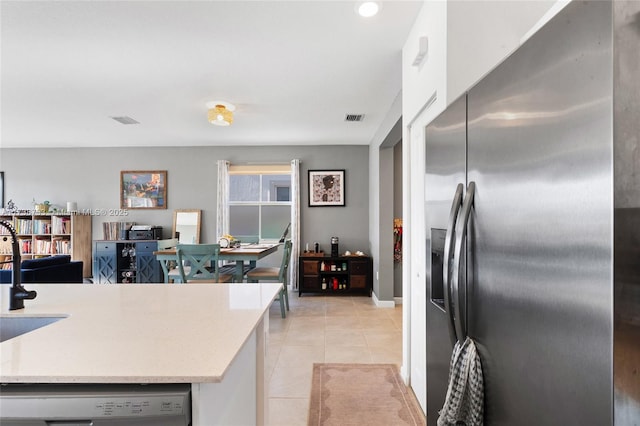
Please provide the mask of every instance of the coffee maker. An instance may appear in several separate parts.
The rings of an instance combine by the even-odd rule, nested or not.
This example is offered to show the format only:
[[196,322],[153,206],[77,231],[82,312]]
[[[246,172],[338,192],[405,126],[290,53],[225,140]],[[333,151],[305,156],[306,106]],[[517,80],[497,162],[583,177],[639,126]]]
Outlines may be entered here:
[[339,255],[339,251],[338,244],[339,240],[338,237],[331,237],[331,257],[338,257]]

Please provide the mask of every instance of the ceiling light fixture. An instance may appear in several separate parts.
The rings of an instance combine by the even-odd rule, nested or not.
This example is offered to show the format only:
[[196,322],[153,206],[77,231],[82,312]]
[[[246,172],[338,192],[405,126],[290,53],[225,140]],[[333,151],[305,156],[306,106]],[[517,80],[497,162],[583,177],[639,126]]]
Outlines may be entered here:
[[233,122],[233,111],[235,110],[235,106],[233,104],[223,101],[211,101],[206,104],[208,109],[208,121],[213,124],[220,126],[230,126]]
[[374,1],[364,1],[356,4],[356,8],[359,15],[363,17],[371,17],[376,15],[379,11],[381,7],[380,2]]

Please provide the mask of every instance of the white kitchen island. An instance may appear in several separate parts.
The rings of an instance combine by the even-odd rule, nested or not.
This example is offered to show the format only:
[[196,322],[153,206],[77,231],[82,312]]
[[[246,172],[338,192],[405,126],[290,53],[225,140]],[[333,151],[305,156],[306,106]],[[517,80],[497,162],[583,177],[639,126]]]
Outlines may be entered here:
[[39,293],[35,300],[26,300],[24,310],[8,311],[8,285],[0,286],[1,318],[20,316],[67,316],[62,320],[0,343],[0,383],[121,383],[125,384],[190,383],[192,390],[192,420],[194,426],[225,424],[265,424],[267,417],[267,389],[265,375],[266,342],[268,331],[268,309],[281,288],[281,284],[239,284],[176,285],[157,284],[113,285],[63,284],[23,284],[29,290],[35,290]]

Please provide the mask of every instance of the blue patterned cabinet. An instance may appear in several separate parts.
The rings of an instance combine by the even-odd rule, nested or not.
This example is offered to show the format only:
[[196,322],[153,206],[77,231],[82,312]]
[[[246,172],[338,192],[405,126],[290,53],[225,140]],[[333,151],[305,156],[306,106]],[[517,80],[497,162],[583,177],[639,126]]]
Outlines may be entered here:
[[136,282],[141,283],[161,283],[164,279],[160,265],[153,252],[157,250],[157,241],[141,241],[136,243],[136,267],[137,269]]
[[94,241],[93,256],[93,279],[94,283],[107,284],[112,284],[117,283],[116,274],[117,271],[116,242],[108,241]]
[[103,284],[126,283],[157,283],[162,282],[162,274],[160,265],[153,252],[157,250],[157,240],[122,240],[120,241],[95,241],[93,253],[93,277],[94,283]]

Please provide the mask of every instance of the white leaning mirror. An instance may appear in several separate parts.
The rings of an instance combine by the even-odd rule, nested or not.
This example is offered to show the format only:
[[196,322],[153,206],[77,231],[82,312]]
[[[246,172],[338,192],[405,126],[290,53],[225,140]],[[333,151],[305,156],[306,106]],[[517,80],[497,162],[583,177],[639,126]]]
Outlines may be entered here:
[[173,236],[179,235],[178,239],[180,244],[200,244],[201,209],[180,209],[174,211],[173,226]]

